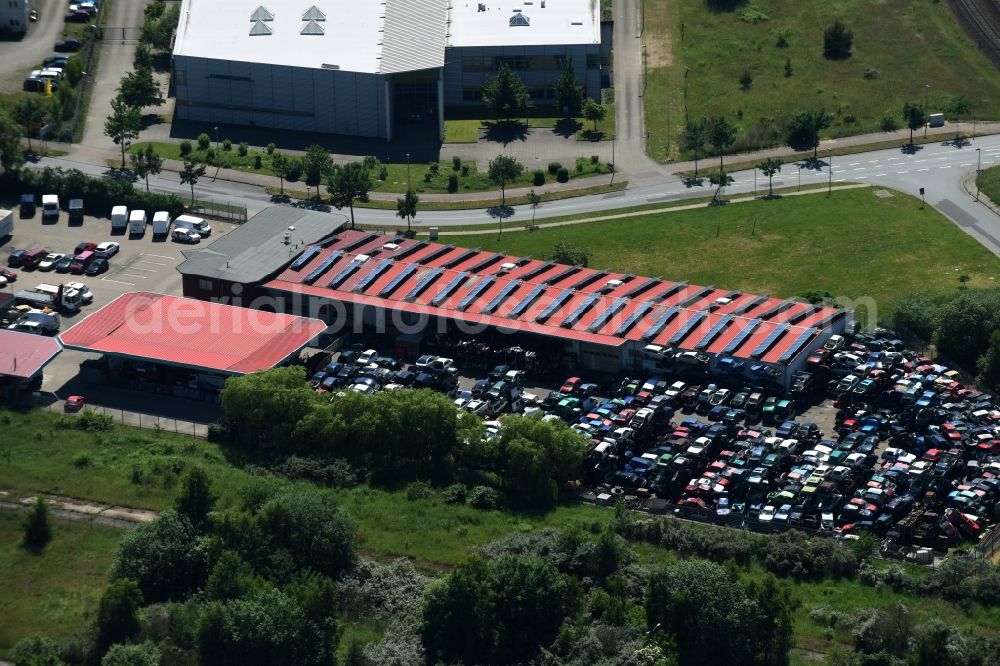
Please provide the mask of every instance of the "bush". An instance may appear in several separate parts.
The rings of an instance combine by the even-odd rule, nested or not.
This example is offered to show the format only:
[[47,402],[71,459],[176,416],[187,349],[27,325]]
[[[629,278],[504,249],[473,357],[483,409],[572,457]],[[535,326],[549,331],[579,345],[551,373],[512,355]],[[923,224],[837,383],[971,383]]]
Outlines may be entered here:
[[586,168],[588,163],[586,158],[581,157],[576,159],[575,165],[575,169],[578,174],[582,174]]
[[459,187],[459,180],[458,175],[453,173],[449,175],[448,180],[448,184],[447,188],[449,193],[454,193],[458,191]]
[[214,147],[210,147],[205,150],[205,154],[206,162],[212,164],[216,160],[217,156],[216,150]]
[[232,143],[231,140],[227,139],[225,141],[224,139],[222,146],[223,146],[223,150],[227,152],[231,151],[232,147]]
[[559,183],[564,183],[568,182],[569,178],[569,173],[568,169],[564,167],[560,167],[557,172],[556,176]]
[[262,169],[262,155],[258,153],[254,155],[254,169]]
[[276,144],[272,143],[267,143],[266,150],[268,155],[273,155],[276,149]]
[[288,170],[285,177],[285,181],[294,182],[300,180],[303,170],[301,159],[293,159],[295,158],[289,160],[288,165]]
[[557,162],[550,162],[548,165],[548,173],[551,175],[556,175],[562,167],[561,163]]
[[110,431],[114,425],[114,419],[110,415],[98,413],[86,408],[78,417],[76,421],[76,428],[90,432],[101,432]]
[[596,165],[599,163],[600,159],[598,155],[592,155],[590,158],[590,162],[592,165]]
[[192,145],[190,141],[185,139],[181,141],[179,147],[181,156],[186,156],[190,154],[192,150]]
[[406,488],[406,496],[408,500],[413,501],[432,498],[434,494],[433,490],[427,482],[423,481],[416,481],[409,484]]
[[429,183],[432,181],[435,174],[429,169],[424,173],[424,177],[423,179],[425,183]]
[[482,510],[491,510],[496,509],[499,505],[499,495],[496,490],[487,486],[475,486],[470,491],[468,497],[468,504],[474,508]]
[[248,153],[248,144],[245,142],[241,142],[238,146],[238,154],[241,156],[246,156]]
[[197,138],[197,142],[200,149],[203,150],[207,149],[211,143],[211,139],[207,133],[201,133]]
[[865,66],[863,73],[863,78],[866,80],[872,80],[880,78],[880,70],[876,69],[869,66]]
[[538,169],[533,172],[532,182],[534,186],[540,186],[545,184],[546,179],[544,170]]
[[461,157],[455,155],[452,159],[452,166],[453,170],[457,171],[462,168],[462,162]]
[[80,452],[74,456],[72,463],[76,468],[80,469],[88,467],[92,464],[92,458],[90,454],[86,452]]
[[462,504],[465,502],[468,490],[464,484],[460,483],[456,483],[447,487],[441,492],[441,496],[444,502],[448,504]]
[[[470,166],[467,164],[463,164],[461,168],[461,171],[462,177],[468,177],[470,173]],[[385,178],[382,179],[385,180]]]

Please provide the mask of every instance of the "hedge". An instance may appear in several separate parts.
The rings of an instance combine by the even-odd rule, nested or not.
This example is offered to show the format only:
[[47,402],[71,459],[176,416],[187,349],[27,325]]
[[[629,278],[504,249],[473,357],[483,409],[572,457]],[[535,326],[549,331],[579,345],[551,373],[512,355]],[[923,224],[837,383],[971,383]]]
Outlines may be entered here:
[[172,217],[182,213],[184,206],[179,196],[172,194],[150,193],[137,189],[128,180],[88,176],[78,170],[46,167],[42,170],[24,169],[9,171],[0,176],[0,191],[15,193],[35,193],[39,199],[42,194],[58,194],[63,201],[75,198],[82,198],[89,214],[110,215],[111,207],[119,205],[152,211],[168,211]]

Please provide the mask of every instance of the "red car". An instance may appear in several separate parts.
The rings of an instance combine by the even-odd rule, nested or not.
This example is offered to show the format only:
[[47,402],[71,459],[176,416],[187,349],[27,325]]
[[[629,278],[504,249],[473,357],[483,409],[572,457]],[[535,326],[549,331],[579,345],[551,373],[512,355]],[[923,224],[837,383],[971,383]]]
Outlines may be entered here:
[[88,251],[92,252],[96,250],[97,246],[97,243],[89,242],[83,242],[78,244],[74,250],[73,256],[76,256],[84,252]]
[[73,395],[67,398],[64,405],[64,412],[77,412],[81,410],[85,403],[85,396]]
[[581,378],[577,377],[571,377],[565,381],[560,389],[560,393],[567,394],[571,394],[580,386],[582,382]]

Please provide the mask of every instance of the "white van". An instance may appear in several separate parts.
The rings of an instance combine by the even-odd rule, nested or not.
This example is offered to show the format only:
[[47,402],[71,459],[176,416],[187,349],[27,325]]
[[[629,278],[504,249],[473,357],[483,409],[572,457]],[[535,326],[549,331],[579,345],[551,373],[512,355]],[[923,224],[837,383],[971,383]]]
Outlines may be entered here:
[[52,194],[47,194],[42,196],[42,201],[43,217],[58,217],[60,206],[58,195]]
[[171,225],[171,218],[169,212],[165,211],[158,211],[154,213],[152,223],[154,236],[167,236]]
[[111,217],[111,224],[112,230],[124,230],[128,225],[128,210],[126,206],[116,206],[112,208]]
[[203,238],[211,235],[211,227],[201,218],[189,215],[180,215],[174,221],[174,225],[175,229],[188,229],[198,234]]
[[147,224],[146,210],[136,209],[130,212],[129,217],[129,230],[130,234],[135,234],[140,235],[144,234],[145,228]]

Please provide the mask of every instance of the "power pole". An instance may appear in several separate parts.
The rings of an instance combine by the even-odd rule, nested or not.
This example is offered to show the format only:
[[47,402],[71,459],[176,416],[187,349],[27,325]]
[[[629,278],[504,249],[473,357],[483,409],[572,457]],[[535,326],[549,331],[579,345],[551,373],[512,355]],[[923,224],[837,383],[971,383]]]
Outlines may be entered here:
[[832,169],[833,149],[830,149],[829,172],[828,197],[832,195]]

